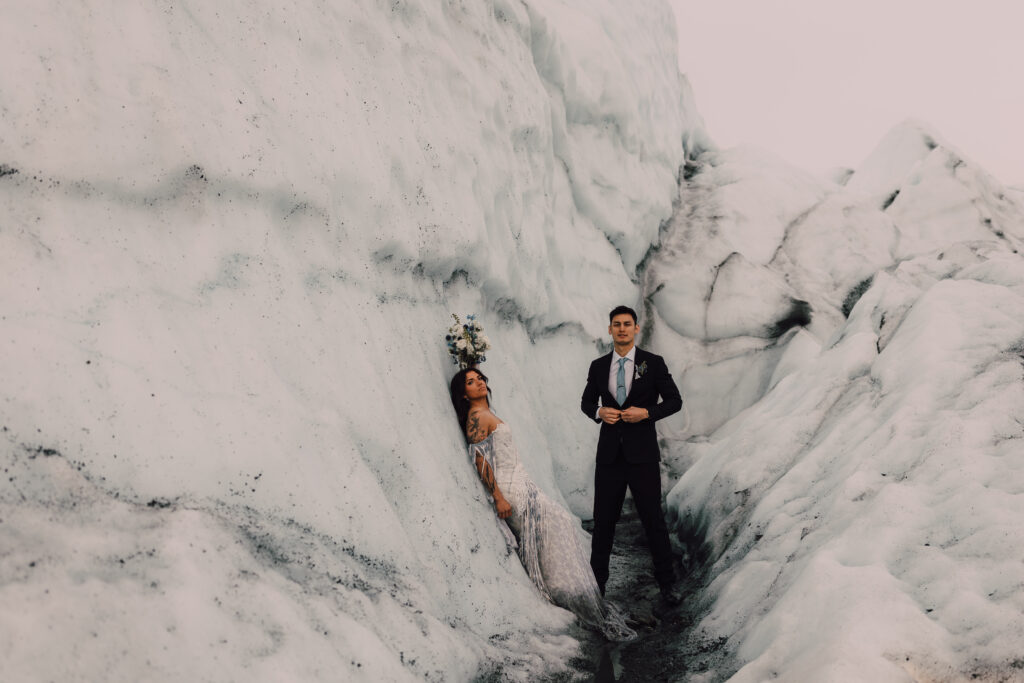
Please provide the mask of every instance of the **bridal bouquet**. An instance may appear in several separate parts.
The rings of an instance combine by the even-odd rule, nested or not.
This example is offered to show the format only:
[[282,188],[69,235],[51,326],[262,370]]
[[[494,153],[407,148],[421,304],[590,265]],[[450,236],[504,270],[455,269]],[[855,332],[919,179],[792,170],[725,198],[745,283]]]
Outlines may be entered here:
[[483,331],[482,325],[475,320],[475,315],[468,315],[464,324],[457,315],[452,314],[455,323],[450,327],[445,339],[454,363],[458,365],[462,370],[476,365],[486,360],[484,352],[491,348],[490,341]]

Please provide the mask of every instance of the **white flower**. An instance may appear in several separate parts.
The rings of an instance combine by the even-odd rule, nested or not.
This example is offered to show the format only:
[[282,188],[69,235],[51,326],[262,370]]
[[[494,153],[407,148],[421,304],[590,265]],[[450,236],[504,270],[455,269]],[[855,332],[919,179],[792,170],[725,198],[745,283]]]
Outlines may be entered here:
[[456,347],[460,350],[465,350],[467,346],[467,341],[463,338],[459,338],[456,342]]

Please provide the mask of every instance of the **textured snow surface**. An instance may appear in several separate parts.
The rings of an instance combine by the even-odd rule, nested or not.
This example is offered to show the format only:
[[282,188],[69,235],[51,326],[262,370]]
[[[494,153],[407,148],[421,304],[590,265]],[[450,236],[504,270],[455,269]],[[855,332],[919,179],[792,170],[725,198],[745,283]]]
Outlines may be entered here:
[[587,512],[596,431],[574,408],[609,307],[638,297],[633,273],[672,211],[681,165],[707,142],[688,87],[678,72],[672,11],[663,3],[567,2],[356,2],[287,6],[256,1],[156,4],[21,2],[5,8],[0,28],[0,262],[4,275],[0,309],[4,481],[0,486],[0,646],[5,680],[463,680],[498,668],[521,680],[563,667],[578,645],[565,629],[573,617],[538,597],[515,556],[507,557],[446,396],[452,367],[441,341],[453,313],[478,312],[498,350],[489,364],[498,413],[512,424],[531,475],[549,494]]
[[[810,327],[737,353],[736,341],[705,341],[700,350],[726,357],[686,373],[684,385],[699,438],[671,440],[670,459],[682,476],[667,498],[675,529],[694,559],[705,562],[710,585],[696,636],[720,643],[726,662],[686,676],[699,681],[827,680],[846,681],[1017,680],[1024,676],[1019,646],[1024,638],[1024,263],[1024,204],[918,124],[905,124],[894,130],[843,187],[836,186],[802,210],[779,237],[774,221],[762,222],[777,248],[766,272],[746,276],[753,296],[768,301],[767,273],[776,273],[800,298],[814,302],[816,319]],[[682,242],[684,250],[737,240],[726,220],[743,212],[722,189],[708,188],[699,173],[690,183],[703,193],[699,210],[722,216],[723,234]],[[789,198],[761,204],[761,212],[775,216],[796,200],[799,184]],[[711,158],[708,179],[730,176],[727,156]],[[673,300],[656,298],[659,314],[671,321]],[[679,215],[673,221],[689,230],[693,223]],[[662,344],[670,344],[670,333],[661,329]]]
[[503,542],[466,453],[446,395],[453,368],[441,342],[452,312],[477,312],[495,346],[486,365],[499,415],[512,424],[532,479],[582,517],[589,514],[596,429],[576,409],[588,363],[603,347],[606,312],[617,303],[636,304],[644,316],[641,344],[664,355],[684,394],[686,414],[660,422],[673,527],[690,558],[707,574],[709,590],[694,597],[697,636],[722,645],[713,666],[677,673],[682,680],[1012,680],[1021,673],[1024,602],[1024,448],[1024,191],[1003,187],[920,122],[901,123],[860,166],[819,178],[753,149],[714,150],[678,69],[672,12],[659,1],[353,2],[284,7],[253,1],[148,5],[44,1],[6,6],[0,33],[0,268],[0,399],[0,644],[4,680],[400,680],[537,679],[564,669],[578,647],[571,615],[542,601]]

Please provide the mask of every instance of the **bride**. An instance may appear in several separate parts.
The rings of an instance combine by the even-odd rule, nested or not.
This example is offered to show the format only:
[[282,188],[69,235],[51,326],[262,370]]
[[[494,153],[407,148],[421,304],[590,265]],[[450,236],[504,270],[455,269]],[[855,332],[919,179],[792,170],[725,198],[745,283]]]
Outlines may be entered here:
[[599,630],[611,641],[628,641],[637,637],[637,633],[627,626],[623,615],[616,606],[603,598],[589,563],[575,518],[565,509],[541,492],[524,469],[513,441],[511,429],[490,410],[488,380],[479,370],[471,367],[459,371],[452,379],[450,387],[451,400],[469,446],[469,454],[487,490],[493,498],[497,514],[511,529],[518,544],[517,552],[529,577],[544,596],[555,604],[573,612],[586,624]]

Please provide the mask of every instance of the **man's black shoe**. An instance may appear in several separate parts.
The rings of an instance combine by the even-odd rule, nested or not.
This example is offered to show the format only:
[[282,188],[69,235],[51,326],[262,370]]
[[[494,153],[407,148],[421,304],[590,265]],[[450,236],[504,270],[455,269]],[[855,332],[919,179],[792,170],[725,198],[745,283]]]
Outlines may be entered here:
[[675,607],[683,603],[684,598],[681,592],[677,590],[672,584],[667,584],[660,587],[662,602],[669,606]]

